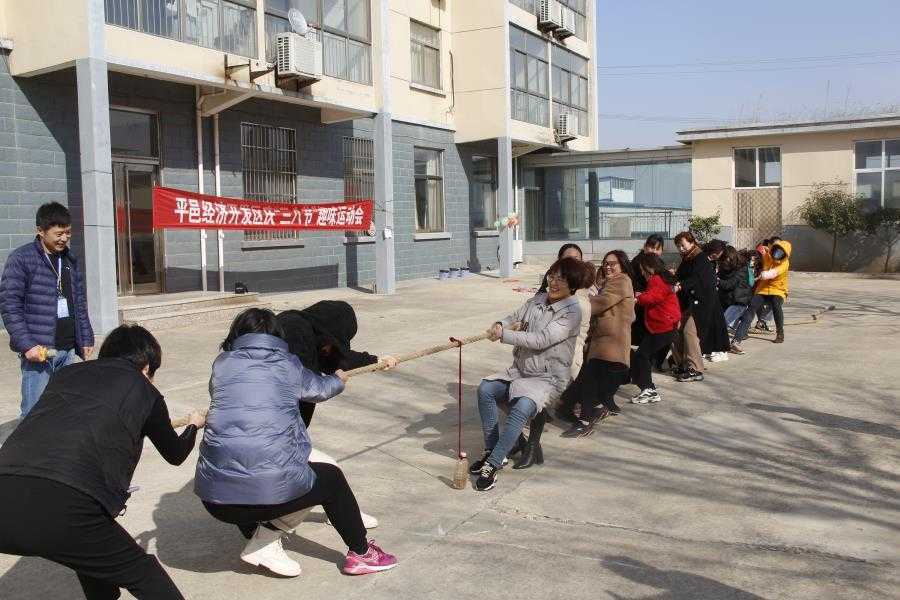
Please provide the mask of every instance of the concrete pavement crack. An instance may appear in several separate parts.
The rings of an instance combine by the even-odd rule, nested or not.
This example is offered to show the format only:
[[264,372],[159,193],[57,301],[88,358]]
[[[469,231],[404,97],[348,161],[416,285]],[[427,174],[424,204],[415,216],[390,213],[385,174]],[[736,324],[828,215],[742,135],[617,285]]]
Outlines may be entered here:
[[892,562],[866,559],[849,555],[845,555],[799,546],[789,546],[777,544],[760,544],[722,540],[707,540],[675,536],[651,530],[608,523],[574,520],[527,512],[514,508],[510,509],[496,506],[489,507],[499,514],[521,518],[527,520],[549,522],[566,525],[618,530],[657,537],[661,539],[682,543],[719,545],[756,551],[775,552],[836,560],[844,562],[857,563],[880,567],[891,567],[896,566]]

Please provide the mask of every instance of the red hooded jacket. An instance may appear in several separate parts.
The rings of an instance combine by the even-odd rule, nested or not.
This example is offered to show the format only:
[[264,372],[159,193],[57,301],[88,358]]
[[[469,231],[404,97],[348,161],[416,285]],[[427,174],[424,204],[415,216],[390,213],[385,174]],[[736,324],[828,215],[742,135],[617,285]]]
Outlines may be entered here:
[[645,325],[648,331],[654,334],[665,333],[676,329],[681,319],[681,310],[677,296],[672,290],[671,286],[666,283],[660,275],[654,274],[648,279],[646,291],[640,294],[635,301],[644,308]]

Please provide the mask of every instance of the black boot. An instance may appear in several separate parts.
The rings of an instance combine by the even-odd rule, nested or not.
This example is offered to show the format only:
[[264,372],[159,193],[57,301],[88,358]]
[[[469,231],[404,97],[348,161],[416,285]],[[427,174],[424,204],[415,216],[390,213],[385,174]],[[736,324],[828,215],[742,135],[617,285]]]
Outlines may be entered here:
[[528,442],[524,435],[520,433],[519,437],[516,443],[513,447],[509,452],[507,456],[509,459],[523,452],[526,447]]
[[544,461],[542,448],[539,442],[533,444],[529,442],[526,445],[517,461],[513,464],[513,469],[525,469],[530,467],[534,464],[542,465]]

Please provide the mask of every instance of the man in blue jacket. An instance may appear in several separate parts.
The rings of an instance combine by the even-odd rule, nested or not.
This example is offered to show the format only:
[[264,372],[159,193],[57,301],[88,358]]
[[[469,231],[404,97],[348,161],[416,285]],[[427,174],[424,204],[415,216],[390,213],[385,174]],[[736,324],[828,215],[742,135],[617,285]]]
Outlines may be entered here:
[[[21,415],[23,419],[37,402],[53,373],[74,361],[76,354],[86,361],[93,351],[94,337],[88,314],[87,300],[83,276],[76,259],[71,253],[68,246],[71,236],[71,217],[67,208],[56,202],[41,205],[36,214],[37,234],[35,240],[14,250],[8,257],[0,281],[0,315],[10,337],[10,349],[20,354],[22,371],[21,402]],[[46,351],[51,349],[57,352],[48,356]]]

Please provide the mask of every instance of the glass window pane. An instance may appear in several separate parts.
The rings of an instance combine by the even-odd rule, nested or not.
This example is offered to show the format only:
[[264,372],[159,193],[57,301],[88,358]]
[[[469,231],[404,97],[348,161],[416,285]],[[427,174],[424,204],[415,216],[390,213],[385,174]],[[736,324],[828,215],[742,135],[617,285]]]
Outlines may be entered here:
[[538,60],[528,55],[527,62],[527,70],[528,80],[527,89],[530,91],[537,91],[538,85]]
[[274,61],[276,57],[275,38],[277,34],[287,32],[291,30],[288,20],[268,13],[265,17],[266,39],[266,59],[270,61]]
[[347,43],[348,53],[348,79],[355,82],[367,84],[371,83],[371,47],[367,44],[349,39]]
[[855,161],[857,169],[881,168],[882,164],[882,145],[881,141],[870,141],[868,142],[857,142],[855,145],[855,151],[856,157]]
[[184,34],[185,41],[211,48],[221,48],[219,38],[219,0],[184,0],[185,13]]
[[886,166],[892,168],[896,168],[900,167],[900,140],[887,140],[885,143],[885,157],[887,162]]
[[547,63],[540,61],[537,63],[538,68],[537,81],[538,85],[537,92],[544,96],[548,96],[548,71],[549,67]]
[[369,0],[348,0],[347,19],[347,29],[350,35],[366,40],[370,40],[368,9],[369,11]]
[[528,54],[547,60],[547,43],[541,38],[527,33],[527,50]]
[[510,47],[525,52],[526,50],[526,37],[528,34],[523,30],[514,26],[510,26]]
[[527,116],[527,96],[524,92],[516,91],[512,91],[511,102],[512,106],[511,113],[512,118],[521,121],[525,121]]
[[439,47],[439,31],[420,23],[414,21],[410,21],[410,35],[412,40],[434,47]]
[[886,171],[884,175],[884,197],[883,204],[885,208],[891,208],[900,209],[900,170],[895,171]]
[[512,54],[514,60],[513,69],[514,84],[517,88],[526,89],[527,84],[526,69],[526,57],[524,54],[514,51]]
[[308,23],[317,25],[320,23],[318,15],[318,0],[265,0],[265,7],[266,11],[271,11],[282,17],[286,17],[289,9],[294,8],[300,11]]
[[552,75],[552,96],[556,101],[560,98],[562,93],[561,91],[562,71],[554,64]]
[[880,207],[882,204],[882,192],[881,188],[882,182],[882,172],[872,172],[868,173],[857,173],[856,178],[856,193],[862,196],[867,200],[867,204],[872,208]]
[[323,12],[323,22],[325,26],[342,32],[346,31],[345,18],[345,0],[322,0]]
[[780,185],[781,179],[780,149],[776,147],[774,148],[759,148],[759,178],[758,176],[759,186],[771,186]]
[[110,113],[110,127],[112,151],[112,155],[121,156],[158,157],[157,138],[157,119],[155,115],[128,111],[117,110],[113,109]]
[[441,176],[440,168],[439,151],[421,148],[414,148],[414,174],[423,176],[428,175]]
[[152,34],[177,39],[181,37],[179,14],[180,2],[172,0],[144,0],[142,7],[142,30]]
[[322,37],[323,41],[323,55],[324,53],[323,67],[325,74],[331,76],[348,79],[346,38],[340,37],[326,32]]
[[222,49],[228,52],[245,56],[256,55],[256,27],[255,10],[229,2],[222,2],[222,20],[223,26]]
[[756,187],[756,164],[755,149],[735,149],[734,155],[735,187]]

